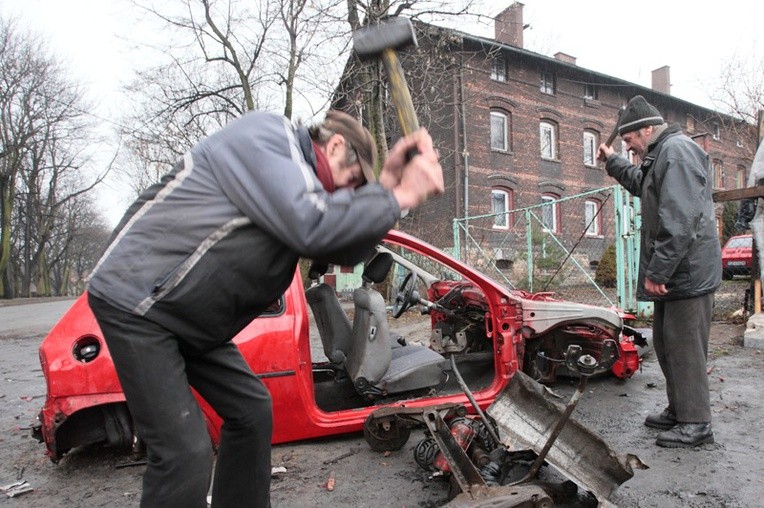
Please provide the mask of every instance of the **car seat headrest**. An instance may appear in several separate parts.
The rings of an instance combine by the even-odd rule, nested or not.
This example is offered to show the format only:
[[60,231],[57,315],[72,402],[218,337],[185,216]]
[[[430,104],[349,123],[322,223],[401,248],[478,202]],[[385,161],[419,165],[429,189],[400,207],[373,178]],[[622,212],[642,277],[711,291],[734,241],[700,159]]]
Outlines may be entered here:
[[393,258],[391,254],[387,252],[380,252],[366,263],[362,277],[365,282],[379,283],[385,280],[392,266]]
[[310,266],[308,274],[311,280],[317,280],[328,271],[328,263],[320,263],[313,261]]

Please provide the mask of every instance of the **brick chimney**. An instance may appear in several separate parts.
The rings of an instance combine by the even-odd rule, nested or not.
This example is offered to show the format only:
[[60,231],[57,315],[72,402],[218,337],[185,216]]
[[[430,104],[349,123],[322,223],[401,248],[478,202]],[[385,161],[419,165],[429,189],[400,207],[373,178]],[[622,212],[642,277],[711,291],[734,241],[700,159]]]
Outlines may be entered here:
[[660,68],[652,71],[652,89],[659,92],[666,94],[670,94],[671,83],[670,82],[670,66],[664,66]]
[[519,2],[515,2],[495,17],[495,38],[497,42],[521,48],[523,48],[523,30],[524,26],[523,19],[523,10],[524,4]]
[[565,53],[561,52],[557,52],[554,56],[554,58],[560,61],[571,64],[576,65],[576,57],[574,57]]

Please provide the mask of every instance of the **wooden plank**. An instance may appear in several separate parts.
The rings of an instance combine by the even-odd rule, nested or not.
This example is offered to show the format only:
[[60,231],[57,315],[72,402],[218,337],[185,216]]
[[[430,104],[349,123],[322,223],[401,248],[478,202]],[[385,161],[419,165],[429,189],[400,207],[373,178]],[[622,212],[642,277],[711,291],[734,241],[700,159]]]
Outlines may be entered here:
[[764,197],[764,185],[757,185],[757,186],[731,190],[714,192],[712,196],[714,202],[722,202],[746,199],[751,198],[757,198]]

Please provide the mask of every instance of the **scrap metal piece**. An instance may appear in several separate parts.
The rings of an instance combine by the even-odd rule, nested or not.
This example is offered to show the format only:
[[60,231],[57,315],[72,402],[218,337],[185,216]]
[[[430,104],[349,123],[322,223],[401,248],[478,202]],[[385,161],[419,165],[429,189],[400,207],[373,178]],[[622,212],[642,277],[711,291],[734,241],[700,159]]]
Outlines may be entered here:
[[458,484],[462,492],[469,494],[475,486],[486,486],[485,481],[469,458],[466,453],[453,436],[450,428],[445,422],[437,410],[424,410],[424,421],[440,451],[446,459],[450,467],[452,476]]
[[444,508],[550,508],[554,506],[552,498],[540,487],[535,485],[524,485],[522,486],[509,486],[497,487],[475,486],[470,493],[461,493],[443,507]]
[[[607,500],[617,487],[634,476],[634,469],[648,469],[637,455],[616,453],[599,436],[571,417],[563,428],[546,455],[546,460],[562,474],[568,477],[595,495],[601,505],[607,505]],[[508,439],[513,450],[533,449],[539,455],[548,441],[549,436],[564,413],[564,409],[546,393],[547,389],[519,370],[512,378],[507,387],[487,410],[488,414],[495,419],[503,436]]]
[[0,491],[1,491],[11,498],[30,492],[34,490],[27,480],[22,480],[0,487]]

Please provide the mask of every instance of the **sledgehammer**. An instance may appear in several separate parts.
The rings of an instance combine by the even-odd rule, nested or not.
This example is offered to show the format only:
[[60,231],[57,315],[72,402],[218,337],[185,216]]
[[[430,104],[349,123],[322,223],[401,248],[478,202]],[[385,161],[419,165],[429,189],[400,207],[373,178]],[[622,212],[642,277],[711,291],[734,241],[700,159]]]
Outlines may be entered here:
[[412,45],[417,47],[417,39],[410,20],[406,18],[394,17],[378,24],[360,29],[353,34],[353,45],[358,56],[362,61],[380,57],[385,67],[390,85],[392,100],[396,108],[399,122],[404,135],[408,135],[419,129],[419,125],[403,70],[398,58],[396,51]]

